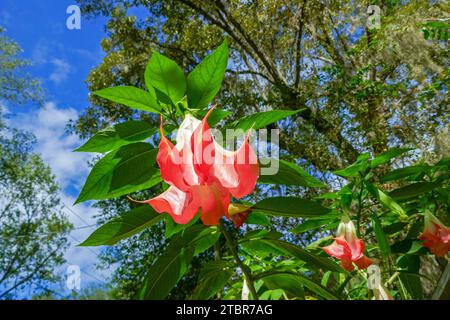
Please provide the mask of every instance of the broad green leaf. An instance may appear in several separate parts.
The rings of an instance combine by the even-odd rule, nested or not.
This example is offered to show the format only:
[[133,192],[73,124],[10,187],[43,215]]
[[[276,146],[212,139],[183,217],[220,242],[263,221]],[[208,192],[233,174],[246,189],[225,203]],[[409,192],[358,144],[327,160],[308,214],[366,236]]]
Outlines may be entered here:
[[262,239],[260,238],[256,238],[258,239],[253,239],[246,241],[241,242],[240,244],[242,248],[242,250],[251,256],[254,257],[258,256],[262,258],[265,258],[271,255],[276,256],[282,256],[285,252],[269,244]]
[[291,232],[297,234],[304,233],[304,232],[317,229],[321,227],[325,227],[330,228],[333,226],[338,224],[339,218],[338,216],[334,216],[324,219],[310,219],[306,221],[302,221],[298,226],[291,230]]
[[376,214],[372,214],[372,221],[375,234],[377,240],[381,255],[385,258],[389,256],[391,252],[389,243],[387,238],[381,226],[381,222]]
[[174,236],[165,251],[149,269],[142,288],[140,290],[138,296],[141,299],[148,299],[157,300],[164,299],[183,276],[186,272],[193,257],[199,254],[213,245],[217,241],[219,233],[217,232],[217,228],[208,228],[202,225],[197,224]]
[[286,110],[272,110],[270,111],[260,112],[242,118],[232,123],[231,126],[234,130],[240,129],[246,131],[252,128],[256,130],[263,128],[271,124],[300,112],[301,110],[296,110],[292,111]]
[[275,289],[273,290],[269,289],[269,290],[264,291],[264,293],[260,295],[259,300],[280,300],[280,299],[283,295],[283,290],[279,289]]
[[201,63],[196,66],[189,74],[187,78],[187,94],[189,107],[194,108],[204,108],[211,102],[220,89],[226,70],[228,62],[228,45],[226,39],[220,46],[209,55],[203,59]]
[[252,212],[259,212],[270,215],[279,216],[297,217],[310,218],[319,218],[324,215],[330,212],[330,209],[324,207],[318,203],[310,200],[294,197],[273,197],[264,199],[256,203],[252,208]]
[[413,148],[398,148],[394,147],[385,152],[382,153],[373,159],[370,163],[370,167],[373,168],[388,162],[389,161],[393,158],[397,157],[402,154],[411,150],[413,150]]
[[274,239],[278,239],[282,237],[284,235],[281,233],[276,231],[272,231],[264,229],[260,230],[253,230],[246,233],[240,240],[240,242],[242,242],[252,240],[265,238]]
[[[312,292],[328,300],[339,300],[341,299],[337,294],[332,292],[327,288],[316,282],[301,274],[295,273],[297,274],[291,273],[277,273],[277,275],[284,275],[286,274],[292,276],[288,278],[283,279],[285,280],[290,279],[293,284],[302,285],[307,288]],[[265,282],[265,276],[263,279]],[[266,277],[272,277],[271,276]],[[286,281],[283,282],[286,283]]]
[[420,280],[420,276],[418,276],[420,269],[421,264],[419,255],[413,255],[407,254],[400,257],[397,262],[398,267],[399,267],[408,272],[409,273],[400,273],[400,278],[403,284],[413,299],[419,299],[417,300],[423,299],[423,292],[422,285]]
[[361,174],[363,174],[369,165],[369,153],[365,153],[360,155],[354,163],[343,169],[339,170],[333,171],[334,174],[341,176],[345,178],[351,177],[355,177]]
[[139,110],[156,113],[161,113],[161,108],[157,102],[156,97],[149,92],[135,87],[129,86],[119,86],[115,87],[106,88],[92,93],[98,96],[120,104]]
[[271,224],[269,219],[265,214],[256,212],[251,212],[247,218],[248,219],[244,222],[247,224],[251,224],[263,226],[270,226]]
[[133,192],[147,189],[161,182],[161,178],[159,174],[159,169],[155,166],[157,149],[153,149],[151,145],[143,142],[139,142],[120,147],[120,148],[109,153],[97,162],[92,169],[84,185],[82,190],[75,203],[79,203],[83,201],[105,199],[117,197]]
[[303,284],[297,276],[291,274],[285,273],[281,273],[279,274],[275,274],[267,276],[263,278],[264,283],[269,289],[273,290],[277,289],[281,289],[291,298],[297,298],[304,299],[304,295]]
[[116,218],[114,218],[93,232],[80,246],[89,246],[112,245],[123,239],[130,237],[155,224],[162,220],[165,215],[157,213],[150,205],[142,205],[131,210],[123,214]]
[[389,196],[379,189],[372,184],[366,181],[365,183],[368,190],[378,201],[393,212],[399,215],[401,219],[404,219],[408,217],[402,207]]
[[197,285],[192,294],[190,299],[197,300],[204,300],[209,299],[215,295],[221,290],[223,289],[226,284],[230,279],[234,272],[229,266],[227,262],[222,260],[212,261],[204,265],[201,271],[197,281]]
[[[301,186],[310,187],[324,187],[325,185],[319,180],[315,178],[308,173],[303,169],[297,165],[284,160],[271,159],[265,158],[267,159],[260,159],[260,165],[261,173],[258,180],[258,183],[272,184],[289,185]],[[262,168],[266,168],[270,166],[274,168],[278,167],[278,170],[275,174],[271,175],[262,174]]]
[[391,235],[401,231],[409,224],[405,222],[395,222],[393,223],[383,227],[383,232],[387,235]]
[[288,242],[280,240],[272,239],[262,239],[258,241],[268,244],[278,250],[305,262],[310,265],[314,265],[314,266],[328,270],[339,272],[344,272],[342,268],[338,265],[328,258],[319,257],[319,256]]
[[95,152],[104,153],[118,148],[124,145],[144,140],[152,136],[155,132],[156,128],[151,127],[149,123],[142,121],[125,121],[127,122],[120,123],[102,130],[97,133],[92,137],[82,146],[75,150],[78,152]]
[[[171,102],[175,104],[183,98],[186,88],[186,83],[183,71],[177,64],[177,63],[169,58],[162,55],[157,52],[154,52],[145,70],[145,83],[148,88],[154,88],[159,99],[166,104]],[[163,98],[157,93],[162,93],[165,97]],[[165,100],[164,98],[170,98],[170,101]]]
[[431,191],[439,186],[438,184],[430,182],[419,182],[417,183],[411,184],[394,190],[389,193],[389,196],[398,201],[408,200],[409,199],[417,197],[417,196],[427,192]]
[[179,224],[175,223],[170,215],[167,215],[165,221],[165,238],[168,239],[174,235],[190,227],[195,224],[198,220],[201,214],[197,214],[189,223],[185,224]]
[[429,166],[409,166],[411,167],[407,167],[394,170],[388,173],[382,177],[380,179],[381,182],[385,182],[390,181],[406,178],[413,178],[421,176],[429,171],[432,168]]

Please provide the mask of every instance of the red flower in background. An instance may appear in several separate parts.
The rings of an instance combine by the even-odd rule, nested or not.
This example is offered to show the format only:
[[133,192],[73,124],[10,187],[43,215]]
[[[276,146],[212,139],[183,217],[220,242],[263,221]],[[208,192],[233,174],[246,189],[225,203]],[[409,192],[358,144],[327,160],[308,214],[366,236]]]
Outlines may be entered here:
[[424,230],[419,239],[424,241],[423,246],[429,248],[430,252],[437,256],[442,257],[446,255],[450,250],[450,228],[446,227],[441,221],[428,211],[425,211],[425,219]]
[[241,198],[253,192],[259,175],[259,168],[256,155],[249,143],[248,134],[239,149],[234,152],[223,149],[213,138],[207,120],[213,109],[211,109],[201,121],[190,115],[186,116],[177,133],[175,147],[164,135],[161,119],[161,138],[157,160],[161,173],[161,178],[171,186],[164,193],[152,199],[146,200],[158,213],[167,212],[176,223],[187,224],[201,208],[201,221],[207,225],[216,225],[222,216],[229,217],[228,208],[232,197]]
[[372,264],[372,260],[364,255],[365,246],[363,240],[357,238],[354,223],[346,216],[344,216],[339,224],[335,241],[330,245],[323,248],[326,253],[340,260],[343,268],[349,271],[354,269],[353,263],[357,265],[359,269],[364,269]]

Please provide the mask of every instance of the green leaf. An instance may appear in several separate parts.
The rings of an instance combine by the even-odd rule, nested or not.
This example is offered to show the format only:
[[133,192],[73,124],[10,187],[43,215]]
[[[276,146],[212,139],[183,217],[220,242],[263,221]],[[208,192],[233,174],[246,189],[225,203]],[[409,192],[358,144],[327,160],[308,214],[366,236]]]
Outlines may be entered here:
[[381,182],[385,182],[390,181],[406,178],[413,178],[421,176],[429,171],[432,168],[429,166],[409,166],[411,167],[407,167],[394,170],[388,173],[382,177],[380,179]]
[[227,262],[222,260],[212,261],[204,265],[201,271],[197,281],[197,285],[192,294],[190,299],[197,300],[204,300],[209,299],[215,295],[221,290],[223,289],[226,284],[230,279],[234,272],[232,269],[230,269]]
[[231,125],[235,130],[240,129],[246,131],[252,128],[256,130],[263,128],[282,119],[286,118],[299,112],[303,110],[296,110],[292,111],[286,110],[272,110],[270,111],[260,112],[242,118],[232,123]]
[[123,239],[130,237],[155,224],[162,220],[165,215],[157,213],[150,205],[142,205],[131,210],[111,220],[93,232],[80,246],[89,246],[112,245]]
[[[319,180],[315,178],[308,173],[303,169],[297,165],[284,160],[281,160],[265,158],[259,160],[260,164],[260,170],[261,172],[257,183],[273,184],[301,186],[310,187],[325,187],[325,185]],[[268,175],[263,173],[263,168],[267,168],[271,165],[273,169],[278,167],[278,171],[274,174]]]
[[167,215],[165,221],[165,238],[168,239],[174,235],[190,227],[195,224],[198,220],[201,214],[197,214],[189,223],[185,224],[179,224],[175,223],[170,215]]
[[260,239],[264,238],[269,239],[267,238],[274,239],[278,239],[282,237],[284,235],[281,233],[276,231],[272,231],[265,229],[259,229],[255,230],[249,231],[240,239],[240,242],[244,242],[246,241]]
[[260,238],[255,238],[257,239],[253,239],[246,241],[244,241],[240,243],[242,250],[252,257],[254,257],[259,256],[257,257],[265,258],[271,255],[278,256],[282,256],[285,252],[265,242]]
[[417,183],[411,184],[407,186],[400,188],[394,190],[389,193],[389,196],[398,201],[401,201],[410,199],[427,192],[431,191],[439,186],[438,184],[430,182],[419,182]]
[[228,47],[227,40],[224,40],[222,44],[208,56],[190,72],[187,78],[187,94],[189,107],[194,108],[204,108],[211,102],[220,89],[226,70],[228,62]]
[[120,104],[139,110],[156,113],[161,113],[161,108],[157,102],[156,97],[149,92],[143,90],[135,87],[129,86],[119,86],[115,87],[106,88],[92,93],[98,96]]
[[370,163],[370,167],[373,168],[388,162],[389,161],[393,158],[397,157],[402,154],[411,150],[413,150],[413,148],[400,148],[394,147],[385,152],[382,153],[373,159]]
[[161,178],[159,174],[159,170],[155,165],[158,150],[152,148],[150,144],[139,142],[120,147],[120,148],[109,153],[97,162],[92,169],[75,204],[89,200],[109,199],[149,188],[161,182]]
[[366,181],[365,183],[368,190],[378,201],[393,212],[399,215],[402,220],[406,218],[407,220],[407,216],[405,212],[401,206],[389,196],[387,195],[379,189],[372,184]]
[[334,216],[324,219],[311,219],[303,222],[293,229],[292,228],[291,232],[297,234],[304,233],[304,232],[317,229],[321,227],[326,227],[327,229],[331,228],[331,226],[337,225],[339,220],[338,216]]
[[407,254],[400,257],[397,262],[397,265],[404,270],[409,273],[400,272],[400,278],[402,282],[413,299],[419,300],[423,299],[423,292],[422,285],[420,279],[419,273],[421,264],[419,255],[413,255]]
[[261,242],[268,244],[277,250],[285,253],[305,262],[310,265],[314,265],[314,266],[328,270],[339,272],[344,272],[344,270],[338,265],[328,258],[319,257],[319,256],[288,242],[280,240],[272,239],[260,239]]
[[359,156],[355,162],[344,169],[333,171],[334,174],[341,176],[345,178],[351,177],[355,177],[359,175],[364,173],[364,172],[367,168],[369,164],[369,155],[368,153],[364,153]]
[[273,197],[264,199],[255,204],[252,208],[252,212],[259,212],[270,215],[279,216],[297,217],[310,218],[319,218],[324,215],[330,212],[330,209],[324,207],[318,203],[310,200],[294,197]]
[[375,234],[382,257],[387,258],[391,253],[390,246],[387,238],[381,226],[381,222],[376,214],[372,214],[372,220]]
[[244,222],[247,224],[251,224],[265,226],[270,226],[271,224],[269,218],[264,214],[256,212],[251,212],[247,218],[248,219]]
[[302,280],[301,282],[298,277],[294,275],[286,273],[278,273],[280,274],[275,274],[267,276],[263,278],[264,283],[268,288],[272,290],[281,289],[291,298],[297,298],[304,299],[304,293]]
[[[292,290],[294,285],[299,285],[303,286],[307,288],[312,292],[328,300],[340,300],[340,297],[336,294],[332,292],[327,288],[303,275],[296,273],[297,274],[291,273],[284,273],[280,272],[275,275],[289,275],[289,277],[285,277],[282,282]],[[263,281],[267,281],[264,279],[267,277],[272,277],[272,274],[263,278],[262,277]],[[290,280],[292,284],[288,286],[287,280]]]
[[217,241],[219,233],[217,232],[217,228],[213,227],[208,228],[202,225],[197,224],[187,229],[173,237],[165,251],[149,269],[142,288],[140,290],[138,296],[141,299],[148,299],[157,300],[164,299],[187,271],[192,258],[210,247]]
[[[145,70],[145,83],[148,88],[154,88],[159,99],[166,104],[171,102],[175,104],[183,98],[186,88],[186,83],[183,71],[177,64],[177,63],[169,58],[162,55],[157,52],[154,52]],[[170,101],[167,101],[166,98],[170,98]],[[163,93],[162,97],[159,93]]]
[[141,121],[128,121],[109,127],[98,132],[92,137],[82,146],[75,150],[78,152],[95,152],[104,153],[118,148],[124,145],[144,140],[150,137],[155,133],[156,129],[151,127],[147,122]]

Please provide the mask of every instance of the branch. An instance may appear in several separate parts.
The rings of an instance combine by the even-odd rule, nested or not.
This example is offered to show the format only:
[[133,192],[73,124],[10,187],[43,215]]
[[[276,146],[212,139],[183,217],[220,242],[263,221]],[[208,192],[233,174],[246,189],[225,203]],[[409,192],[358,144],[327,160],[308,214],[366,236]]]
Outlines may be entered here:
[[228,245],[237,264],[242,271],[244,275],[250,291],[252,295],[255,300],[258,300],[257,292],[254,285],[254,281],[250,271],[249,267],[244,264],[241,260],[238,254],[236,247],[237,247],[231,236],[228,232],[223,224],[223,223],[222,219],[219,224],[219,227],[225,238]]

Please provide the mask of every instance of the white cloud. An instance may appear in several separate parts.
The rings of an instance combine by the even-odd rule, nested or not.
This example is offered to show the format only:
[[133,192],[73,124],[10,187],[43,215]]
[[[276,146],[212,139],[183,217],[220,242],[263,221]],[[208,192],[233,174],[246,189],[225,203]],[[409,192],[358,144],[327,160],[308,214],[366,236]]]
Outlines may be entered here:
[[0,115],[4,116],[9,114],[10,112],[8,108],[5,103],[4,104],[1,100],[0,103]]
[[80,184],[80,177],[85,176],[89,170],[87,162],[90,158],[88,154],[71,152],[82,143],[75,135],[68,135],[65,129],[69,120],[78,118],[78,114],[76,110],[72,108],[59,108],[52,102],[48,102],[42,107],[33,112],[23,113],[19,113],[14,119],[14,126],[33,133],[37,138],[36,152],[40,153],[44,161],[51,166],[53,172],[56,176],[63,189],[70,187],[74,184]]
[[49,79],[58,85],[59,84],[63,82],[68,78],[69,74],[73,72],[72,68],[70,64],[64,60],[55,58],[51,62],[54,67],[54,71],[50,74]]
[[[50,81],[57,85],[62,83],[68,79],[69,75],[75,73],[75,68],[67,61],[67,57],[66,50],[60,43],[49,41],[45,41],[39,40],[36,44],[33,49],[31,57],[31,60],[34,65],[49,65],[52,71],[50,73],[48,77]],[[84,51],[78,52],[79,49],[75,49],[71,51],[73,51],[80,55],[85,56],[86,54]],[[55,57],[55,52],[58,52],[59,57]]]

